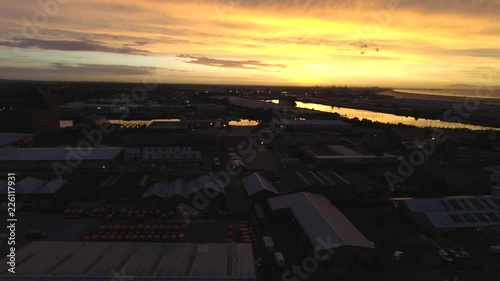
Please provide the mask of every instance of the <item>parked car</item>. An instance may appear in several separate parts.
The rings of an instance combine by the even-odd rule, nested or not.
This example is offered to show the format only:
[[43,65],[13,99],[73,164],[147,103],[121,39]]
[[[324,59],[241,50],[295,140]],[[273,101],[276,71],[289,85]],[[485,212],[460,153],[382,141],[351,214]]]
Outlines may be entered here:
[[274,258],[276,266],[280,267],[284,267],[285,265],[285,260],[283,254],[281,252],[277,252],[274,254]]
[[442,259],[447,262],[452,262],[454,261],[450,255],[444,250],[439,250],[438,254],[439,254]]
[[400,261],[404,255],[405,254],[401,251],[398,250],[394,252],[392,256],[392,259],[396,261]]
[[493,254],[500,254],[500,245],[493,245],[489,247],[489,252]]
[[455,257],[458,258],[466,258],[470,257],[470,254],[466,252],[463,248],[452,248],[447,251]]

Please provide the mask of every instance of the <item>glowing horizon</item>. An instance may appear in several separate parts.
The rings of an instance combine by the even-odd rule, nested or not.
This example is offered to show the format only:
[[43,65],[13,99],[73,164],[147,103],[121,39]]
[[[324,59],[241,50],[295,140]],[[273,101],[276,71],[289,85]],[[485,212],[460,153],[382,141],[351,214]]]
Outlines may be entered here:
[[[0,40],[0,79],[12,79],[80,81],[140,82],[151,72],[165,83],[230,84],[246,85],[336,85],[406,87],[443,87],[460,84],[483,84],[500,85],[500,23],[497,19],[500,11],[500,0],[399,1],[395,0],[355,1],[351,0],[283,1],[256,0],[148,1],[110,1],[29,0],[4,3],[0,18],[3,28],[3,36]],[[51,4],[43,7],[39,3]]]

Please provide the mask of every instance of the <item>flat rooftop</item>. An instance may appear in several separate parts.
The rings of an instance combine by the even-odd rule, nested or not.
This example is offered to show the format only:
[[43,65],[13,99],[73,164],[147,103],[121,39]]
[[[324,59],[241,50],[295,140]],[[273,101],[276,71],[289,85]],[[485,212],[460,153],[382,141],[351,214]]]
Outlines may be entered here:
[[31,134],[13,133],[0,133],[0,146],[3,146],[11,144],[22,140],[28,137],[31,137],[35,135]]
[[110,160],[112,159],[122,152],[123,148],[119,147],[105,147],[87,148],[89,147],[82,148],[85,152],[78,153],[78,148],[74,147],[58,147],[56,148],[4,148],[0,149],[0,161],[65,161],[71,153],[76,155],[80,155],[83,161],[102,160]]
[[422,213],[435,228],[441,229],[456,228],[479,227],[500,226],[500,198],[486,196],[480,197],[455,197],[433,198],[411,199],[401,201],[412,213]]
[[[15,260],[19,260],[15,276],[2,272],[0,277],[11,277],[22,280],[34,279],[57,280],[61,278],[81,278],[78,280],[125,280],[129,278],[137,280],[151,279],[178,280],[221,280],[256,280],[256,273],[252,245],[239,243],[231,244],[214,243],[208,244],[182,243],[134,243],[112,242],[47,242],[35,241],[17,251]],[[1,262],[5,264],[8,260],[4,257]]]
[[385,153],[379,155],[363,154],[361,153],[341,145],[328,145],[327,149],[323,149],[315,147],[307,148],[305,151],[310,154],[314,158],[320,160],[330,159],[331,160],[338,159],[338,160],[342,159],[347,160],[358,161],[376,159],[397,159],[397,156]]

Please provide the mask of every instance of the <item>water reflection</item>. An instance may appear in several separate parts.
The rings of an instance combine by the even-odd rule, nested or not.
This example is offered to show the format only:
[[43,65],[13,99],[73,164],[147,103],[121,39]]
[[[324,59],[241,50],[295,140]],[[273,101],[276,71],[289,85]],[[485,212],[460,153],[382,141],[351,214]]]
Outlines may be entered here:
[[242,119],[238,121],[230,121],[229,124],[231,126],[255,126],[259,125],[259,122],[254,120],[246,119]]
[[[366,119],[371,121],[389,124],[401,124],[414,126],[423,128],[425,127],[442,128],[459,129],[482,130],[500,130],[500,128],[481,126],[459,123],[440,121],[442,120],[436,120],[420,118],[400,116],[392,114],[360,109],[356,109],[312,103],[306,103],[298,101],[296,103],[296,107],[315,110],[323,112],[337,113],[342,116],[352,119],[357,118],[361,120]],[[270,100],[266,101],[278,104],[280,100]]]

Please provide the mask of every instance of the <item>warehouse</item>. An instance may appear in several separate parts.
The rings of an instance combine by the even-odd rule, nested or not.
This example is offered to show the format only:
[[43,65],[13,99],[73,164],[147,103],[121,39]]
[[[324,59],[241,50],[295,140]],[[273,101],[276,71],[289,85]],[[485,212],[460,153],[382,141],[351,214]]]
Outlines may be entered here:
[[245,189],[248,196],[252,198],[255,202],[267,199],[273,197],[278,196],[280,193],[276,188],[267,178],[262,175],[254,173],[242,179],[242,183]]
[[[32,280],[34,275],[39,279],[52,280],[59,278],[66,280],[71,277],[81,280],[123,280],[133,279],[138,280],[206,280],[202,278],[213,280],[256,280],[256,272],[254,264],[254,258],[251,244],[204,244],[182,243],[140,243],[96,242],[86,243],[78,242],[34,242],[18,250],[15,259],[22,262],[22,266],[16,267],[15,279],[21,279]],[[0,275],[0,279],[11,273],[3,271]],[[7,261],[5,257],[1,262],[5,265]]]
[[[269,206],[273,213],[273,220],[277,221],[295,219],[300,226],[301,232],[300,241],[296,241],[296,245],[305,245],[310,255],[315,255],[328,256],[328,260],[320,267],[327,270],[337,268],[335,269],[355,268],[361,263],[372,257],[374,248],[373,244],[334,206],[330,202],[325,196],[306,192],[301,192],[268,199]],[[289,233],[286,235],[293,235]]]
[[303,149],[303,153],[311,159],[312,159],[317,166],[324,167],[326,166],[331,167],[335,167],[342,170],[364,170],[375,167],[386,167],[397,166],[399,163],[397,156],[385,153],[378,155],[364,154],[340,145],[329,145],[323,148],[311,147]]
[[[54,208],[61,199],[61,189],[66,186],[67,182],[66,180],[61,180],[55,179],[51,180],[47,180],[31,177],[26,177],[16,183],[14,187],[16,196],[16,206],[18,210],[27,205],[32,206],[40,210],[45,210]],[[0,194],[7,195],[8,191],[9,190],[6,182],[0,186]],[[8,197],[4,195],[0,201],[7,202]]]
[[70,169],[83,169],[101,171],[107,171],[111,168],[115,167],[117,163],[121,161],[123,148],[117,147],[103,147],[86,147],[82,148],[72,147],[42,148],[16,148],[10,147],[0,149],[0,170],[7,171],[12,171],[49,170],[54,171],[54,164],[61,170],[67,171]]
[[410,199],[395,201],[397,205],[401,206],[403,212],[414,218],[420,227],[428,233],[438,237],[449,237],[449,236],[466,238],[475,237],[496,237],[500,236],[500,197],[491,197],[487,196],[479,197],[471,197],[448,197],[438,198]]
[[219,208],[223,206],[225,199],[225,188],[221,183],[217,183],[214,178],[207,175],[204,175],[188,181],[180,178],[169,182],[161,182],[154,184],[147,188],[142,197],[148,205],[161,206],[165,203],[163,200],[167,200],[171,204],[176,206],[181,203],[186,202],[192,202],[195,200],[200,200],[200,197],[210,199],[210,205],[216,208]]
[[287,131],[310,131],[327,130],[331,130],[339,132],[348,132],[352,131],[352,125],[344,121],[340,120],[320,120],[310,119],[306,120],[292,119],[283,119],[281,120],[273,120],[271,125],[280,127],[281,125]]
[[11,133],[10,133],[0,133],[0,147],[2,147],[10,145],[19,147],[23,147],[28,146],[33,143],[34,135],[34,134]]

